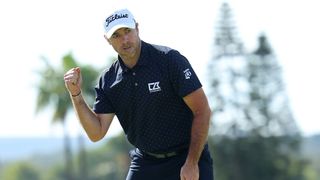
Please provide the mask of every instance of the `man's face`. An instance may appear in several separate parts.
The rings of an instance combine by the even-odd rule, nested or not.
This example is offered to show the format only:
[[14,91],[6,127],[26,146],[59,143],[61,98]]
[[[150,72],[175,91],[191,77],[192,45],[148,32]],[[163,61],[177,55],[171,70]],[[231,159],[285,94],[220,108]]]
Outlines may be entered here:
[[121,28],[114,32],[112,36],[108,39],[105,37],[109,43],[114,49],[121,57],[129,57],[127,58],[133,57],[137,54],[140,47],[140,41],[138,28],[136,25],[136,29],[125,28]]

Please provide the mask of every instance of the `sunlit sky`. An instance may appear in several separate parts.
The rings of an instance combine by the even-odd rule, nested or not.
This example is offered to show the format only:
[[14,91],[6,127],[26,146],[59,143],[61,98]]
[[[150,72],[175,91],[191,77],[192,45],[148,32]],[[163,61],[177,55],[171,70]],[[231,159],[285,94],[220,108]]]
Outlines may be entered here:
[[[37,115],[34,114],[37,92],[34,85],[38,79],[34,71],[44,66],[40,57],[45,56],[53,65],[59,65],[62,56],[70,52],[83,64],[90,64],[97,67],[104,67],[109,57],[115,56],[115,52],[106,42],[103,37],[103,20],[115,7],[127,7],[135,16],[139,24],[141,38],[150,43],[166,45],[177,49],[188,58],[206,88],[205,66],[212,56],[212,46],[217,18],[222,0],[182,1],[163,0],[159,1],[137,0],[41,0],[2,0],[0,4],[0,56],[2,67],[0,71],[1,85],[0,99],[1,103],[0,137],[38,137],[61,136],[62,130],[61,125],[52,125],[50,122],[52,114],[51,108]],[[252,51],[257,45],[257,38],[262,31],[266,34],[279,62],[283,69],[283,77],[285,81],[292,111],[298,125],[303,135],[311,135],[320,132],[320,116],[319,112],[320,92],[319,79],[320,75],[319,66],[320,57],[319,53],[320,27],[318,18],[320,14],[318,1],[312,0],[266,0],[262,1],[252,0],[230,0],[229,3],[232,9],[240,38],[243,42],[247,51]],[[84,133],[72,111],[67,118],[69,135],[76,135]],[[111,127],[111,134],[122,131],[118,124],[115,120]]]

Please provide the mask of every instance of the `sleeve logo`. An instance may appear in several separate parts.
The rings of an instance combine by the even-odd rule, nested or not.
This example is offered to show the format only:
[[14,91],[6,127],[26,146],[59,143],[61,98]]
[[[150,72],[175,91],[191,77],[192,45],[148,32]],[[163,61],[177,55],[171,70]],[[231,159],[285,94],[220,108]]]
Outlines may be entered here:
[[190,79],[190,78],[192,74],[189,68],[187,69],[186,69],[183,71],[185,76],[185,79]]

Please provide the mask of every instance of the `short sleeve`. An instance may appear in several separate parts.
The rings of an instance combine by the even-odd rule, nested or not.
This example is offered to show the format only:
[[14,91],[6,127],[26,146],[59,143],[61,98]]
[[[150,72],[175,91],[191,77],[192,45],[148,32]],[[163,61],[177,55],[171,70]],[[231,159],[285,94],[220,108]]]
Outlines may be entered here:
[[171,50],[168,55],[169,61],[169,74],[172,85],[177,94],[181,97],[184,97],[194,91],[202,87],[202,85],[191,65],[187,59],[177,51],[175,50]]
[[105,82],[105,78],[102,78],[107,75],[104,75],[100,77],[98,85],[95,87],[96,97],[93,107],[93,111],[96,113],[102,114],[103,113],[113,113],[115,112],[110,100],[109,99],[106,92],[107,87],[107,83]]

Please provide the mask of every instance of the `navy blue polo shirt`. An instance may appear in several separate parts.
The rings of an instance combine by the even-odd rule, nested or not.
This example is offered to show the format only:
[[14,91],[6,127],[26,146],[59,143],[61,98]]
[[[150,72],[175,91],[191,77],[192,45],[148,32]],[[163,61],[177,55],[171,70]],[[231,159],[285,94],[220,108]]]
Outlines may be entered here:
[[188,147],[190,142],[193,117],[192,112],[184,102],[182,98],[202,86],[192,67],[186,58],[177,51],[164,46],[153,45],[142,41],[141,53],[136,65],[130,69],[126,67],[120,57],[112,65],[109,69],[102,74],[96,87],[96,100],[92,109],[97,113],[115,113],[130,143],[144,151],[160,153],[172,151]]

